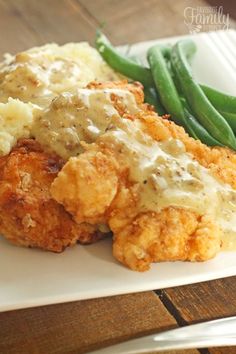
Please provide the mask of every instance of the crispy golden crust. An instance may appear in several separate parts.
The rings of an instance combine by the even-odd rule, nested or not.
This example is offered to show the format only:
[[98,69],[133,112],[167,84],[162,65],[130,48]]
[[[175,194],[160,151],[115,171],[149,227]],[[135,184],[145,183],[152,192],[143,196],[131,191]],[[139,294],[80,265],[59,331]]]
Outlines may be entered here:
[[[140,271],[148,270],[151,262],[166,261],[203,261],[214,257],[220,250],[220,238],[221,234],[219,228],[209,216],[200,216],[191,211],[174,207],[168,207],[157,213],[150,212],[146,213],[141,213],[127,222],[124,215],[121,210],[117,211],[109,221],[110,226],[114,233],[113,253],[118,260],[132,269]],[[124,224],[121,223],[125,220]]]
[[64,207],[53,200],[50,194],[50,186],[64,162],[57,156],[43,152],[39,144],[30,139],[26,139],[19,142],[10,154],[0,159],[0,233],[12,242],[18,245],[33,247],[37,247],[56,252],[60,252],[68,246],[75,244],[78,239],[83,243],[88,243],[97,238],[101,238],[101,234],[95,232],[95,227],[90,225],[79,225],[74,222],[71,215],[65,211]]
[[[117,192],[118,183],[118,179],[115,160],[110,156],[106,156],[100,152],[96,153],[86,154],[82,154],[80,159],[75,157],[71,158],[60,173],[60,185],[63,185],[63,193],[59,188],[57,182],[53,183],[51,187],[51,191],[54,198],[62,203],[65,207],[74,217],[77,222],[80,223],[85,221],[92,224],[98,224],[105,223],[106,221],[104,214],[107,208],[111,203]],[[103,181],[102,183],[98,183],[99,179]]]
[[129,84],[127,80],[120,80],[122,81],[108,82],[99,82],[95,81],[91,82],[87,85],[87,88],[92,89],[103,89],[110,88],[110,89],[114,88],[121,89],[125,89],[129,91],[133,94],[138,105],[139,105],[143,104],[144,100],[144,98],[143,87],[141,83],[137,82],[135,82],[131,84]]

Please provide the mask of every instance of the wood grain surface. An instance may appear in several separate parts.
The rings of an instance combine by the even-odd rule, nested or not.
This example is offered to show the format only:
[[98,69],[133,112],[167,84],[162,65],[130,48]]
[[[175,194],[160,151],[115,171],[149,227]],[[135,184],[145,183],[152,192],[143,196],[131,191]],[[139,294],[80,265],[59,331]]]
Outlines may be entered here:
[[[0,316],[0,335],[1,341],[0,348],[0,352],[13,353],[18,348],[18,353],[45,353],[45,348],[47,348],[47,352],[51,353],[57,352],[61,353],[74,351],[78,353],[83,353],[85,349],[90,350],[106,344],[114,343],[132,337],[139,336],[158,331],[175,327],[177,326],[175,319],[171,316],[162,303],[155,294],[151,292],[143,293],[92,300],[43,307],[36,309],[29,309],[2,313]],[[15,323],[21,324],[17,332],[15,329]]]
[[[8,312],[0,313],[0,354],[8,354],[12,353],[21,354],[82,353],[127,339],[161,331],[167,329],[209,319],[213,319],[236,314],[236,278],[232,277],[225,279],[168,289],[155,292],[149,292],[76,302]],[[96,28],[104,23],[104,30],[115,44],[132,43],[145,40],[189,33],[184,21],[184,9],[188,6],[196,7],[209,5],[202,0],[180,0],[176,1],[166,0],[66,0],[0,0],[0,55],[6,52],[15,52],[34,46],[41,45],[48,42],[56,42],[60,44],[67,42],[86,40],[93,44]],[[209,353],[216,354],[229,354],[236,353],[236,348],[231,348],[172,351],[172,353],[185,354]],[[226,8],[235,16],[235,2]],[[232,19],[229,27],[236,28],[235,23]]]

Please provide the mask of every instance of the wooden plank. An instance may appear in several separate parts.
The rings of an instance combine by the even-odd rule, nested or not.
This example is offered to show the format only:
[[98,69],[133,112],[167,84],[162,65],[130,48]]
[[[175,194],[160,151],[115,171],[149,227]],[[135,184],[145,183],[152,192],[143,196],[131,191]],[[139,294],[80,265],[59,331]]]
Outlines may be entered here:
[[[195,7],[210,6],[203,0],[195,0],[191,4],[186,0],[180,0],[176,1],[168,0],[163,1],[161,0],[118,0],[100,0],[96,1],[90,0],[76,0],[78,3],[83,4],[84,8],[88,11],[91,16],[97,20],[97,22],[105,24],[104,31],[111,39],[114,44],[134,43],[139,41],[143,41],[158,38],[181,35],[190,33],[184,22],[184,9],[189,6]],[[231,20],[230,25],[235,28],[235,23]]]
[[60,44],[72,41],[81,41],[85,40],[93,43],[95,35],[95,30],[98,25],[75,0],[40,0],[42,1],[34,0],[0,0],[0,31],[1,35],[0,48],[0,55],[6,52],[10,52],[14,53],[28,48],[34,46],[42,45],[49,42],[56,42]]
[[174,305],[178,314],[182,320],[188,323],[197,322],[203,320],[208,320],[216,318],[220,318],[226,316],[231,316],[236,315],[236,277],[231,277],[222,279],[196,284],[174,288],[164,290],[163,295],[168,300]]
[[224,347],[220,348],[209,348],[208,350],[210,354],[235,354],[236,352],[236,348],[234,347]]
[[[177,319],[178,323],[182,325],[206,320],[210,320],[230,316],[236,316],[236,277],[230,277],[228,278],[222,279],[196,284],[174,288],[167,289],[161,292],[160,295],[166,306],[175,317]],[[236,354],[236,347],[225,347],[223,348],[209,348],[208,351],[212,354]]]
[[[177,326],[176,322],[153,292],[142,293],[91,300],[42,307],[1,313],[0,316],[0,353],[3,354],[18,353],[16,354],[27,353],[47,354],[57,352],[64,353],[73,352],[80,353],[130,338],[140,336],[175,327]],[[187,351],[186,353],[191,354],[198,353],[195,351]]]
[[22,20],[21,14],[13,7],[11,6],[10,1],[0,0],[0,31],[1,35],[0,48],[0,55],[8,51],[12,52],[16,52],[20,50],[29,46],[35,45],[36,42],[34,34],[26,25]]
[[14,5],[22,14],[22,16],[27,24],[32,28],[36,35],[40,44],[47,42],[55,41],[61,44],[70,41],[94,40],[95,30],[97,27],[97,23],[86,14],[81,6],[74,0],[45,0],[41,1],[33,0],[19,0],[15,1],[13,0]]

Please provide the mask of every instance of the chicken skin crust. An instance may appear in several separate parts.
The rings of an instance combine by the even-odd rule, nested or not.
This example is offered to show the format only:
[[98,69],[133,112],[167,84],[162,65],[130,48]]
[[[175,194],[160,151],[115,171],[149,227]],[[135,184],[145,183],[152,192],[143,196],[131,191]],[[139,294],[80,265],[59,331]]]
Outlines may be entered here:
[[79,225],[73,220],[71,215],[59,204],[51,197],[50,190],[51,183],[55,178],[63,165],[63,161],[56,155],[45,153],[37,142],[31,139],[24,139],[19,142],[9,155],[0,158],[0,233],[9,240],[15,244],[21,246],[35,247],[56,252],[61,252],[67,247],[74,244],[79,240],[83,243],[87,243],[92,242],[101,237],[100,233],[96,233],[94,226],[83,224]]

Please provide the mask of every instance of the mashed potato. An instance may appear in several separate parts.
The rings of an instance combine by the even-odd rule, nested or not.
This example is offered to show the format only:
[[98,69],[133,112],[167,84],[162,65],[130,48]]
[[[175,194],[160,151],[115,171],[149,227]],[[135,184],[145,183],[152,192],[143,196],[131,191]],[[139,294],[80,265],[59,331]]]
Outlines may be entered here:
[[19,138],[26,138],[30,136],[30,131],[32,124],[33,120],[33,116],[35,109],[33,105],[22,102],[20,100],[16,99],[9,98],[8,103],[0,103],[0,155],[4,155],[8,154]]
[[31,136],[31,129],[34,118],[35,107],[42,108],[48,107],[53,99],[58,95],[75,89],[84,87],[91,81],[97,80],[102,81],[112,81],[120,78],[103,60],[96,50],[87,43],[83,42],[81,43],[69,43],[62,46],[55,44],[48,44],[41,47],[36,47],[12,56],[9,54],[5,55],[5,59],[0,65],[0,155],[8,154],[18,139]]

